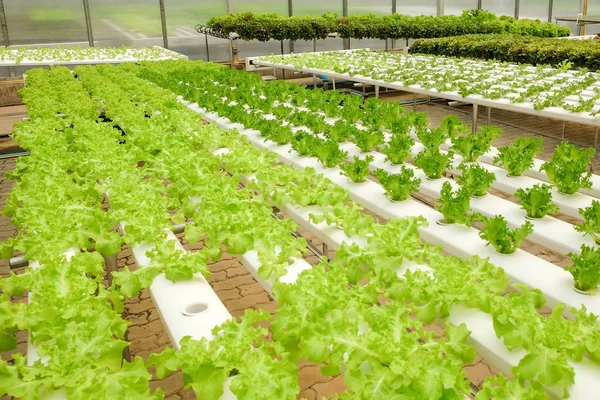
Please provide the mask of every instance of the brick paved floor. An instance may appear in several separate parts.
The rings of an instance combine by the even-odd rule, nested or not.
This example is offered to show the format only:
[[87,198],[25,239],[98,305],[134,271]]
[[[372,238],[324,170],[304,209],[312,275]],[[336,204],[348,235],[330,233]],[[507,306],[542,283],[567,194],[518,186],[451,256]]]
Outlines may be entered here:
[[[222,260],[209,266],[212,274],[208,281],[234,318],[241,316],[246,308],[263,309],[273,314],[278,305],[262,288],[240,262],[232,255],[224,254]],[[125,317],[131,324],[128,335],[131,355],[146,358],[153,352],[159,352],[171,344],[147,290],[143,290],[139,295],[128,300],[126,304]],[[540,131],[555,138],[559,138],[561,125],[550,120],[494,110],[494,123],[503,128],[504,133],[494,144],[498,146],[508,143],[520,136],[535,135],[529,131],[502,124],[502,121]],[[301,389],[300,397],[304,397],[310,400],[329,397],[344,390],[343,377],[325,377],[320,374],[319,367],[307,362],[300,363],[299,378]],[[452,114],[457,115],[464,123],[471,123],[470,107],[451,108],[435,104],[427,104],[417,106],[417,111],[427,113],[432,123],[437,124],[445,115]],[[190,399],[196,397],[192,391],[183,389],[183,382],[181,374],[176,374],[168,378],[153,381],[151,386],[163,388],[168,399]],[[478,387],[486,376],[496,374],[496,370],[478,356],[474,363],[464,368],[469,379]],[[0,204],[2,208],[13,183],[5,177],[4,173],[13,169],[15,164],[15,159],[0,159]],[[559,266],[567,266],[570,260],[538,245],[525,243],[526,250]],[[574,124],[567,124],[567,139],[590,145],[593,141],[591,128]],[[12,236],[17,232],[8,219],[0,214],[0,241]],[[131,250],[124,246],[118,257],[118,267],[123,268],[126,264],[131,268],[135,268]],[[561,141],[556,139],[545,139],[546,148],[539,158],[550,158],[554,147]],[[18,332],[19,343],[17,351],[26,352],[27,332]],[[299,230],[316,248],[321,248],[322,242],[301,229]],[[5,277],[9,272],[7,260],[0,260],[0,274]],[[187,251],[201,249],[202,243],[191,245],[180,237]],[[7,116],[8,120],[4,120],[0,111],[0,132],[6,130],[1,128],[3,123],[12,125],[14,115]],[[309,255],[306,260],[312,264],[319,263],[319,258],[314,255]],[[413,98],[394,94],[387,97],[394,100]],[[1,355],[6,359],[10,359],[10,352]],[[485,118],[481,118],[478,123],[485,124]],[[515,198],[495,193],[511,200]],[[25,296],[14,301],[26,301]],[[480,115],[485,117],[485,108]],[[23,269],[17,269],[13,271],[19,273]],[[329,255],[333,256],[334,252],[330,250]],[[435,330],[440,328],[430,327]]]

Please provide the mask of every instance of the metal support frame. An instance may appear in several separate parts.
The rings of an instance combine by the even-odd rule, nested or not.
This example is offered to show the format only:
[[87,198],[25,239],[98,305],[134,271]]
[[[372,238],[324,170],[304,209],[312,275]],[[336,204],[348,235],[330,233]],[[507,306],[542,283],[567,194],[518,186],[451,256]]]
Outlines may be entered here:
[[487,109],[487,124],[488,126],[492,125],[492,120],[491,116],[492,108],[488,106]]
[[317,81],[316,74],[313,74],[313,88],[316,89],[317,87]]
[[209,42],[208,44],[208,35],[209,34],[205,33],[205,39],[206,53],[207,61],[210,61]]
[[162,30],[163,42],[163,46],[164,48],[168,48],[168,35],[167,31],[166,18],[164,0],[159,0],[160,13],[161,19]]
[[[4,46],[8,47],[10,44],[7,21],[4,6],[3,0],[0,0],[0,23],[2,31],[4,42]],[[15,70],[12,66],[8,68],[10,78],[15,76]]]
[[[594,150],[598,149],[597,148],[598,140],[599,127],[595,127],[594,134]],[[595,163],[596,159],[596,155],[594,155],[591,161],[591,169],[590,167],[591,172],[594,172]]]
[[91,17],[89,4],[89,0],[83,0],[84,14],[85,16],[87,33],[88,41],[90,47],[94,47],[94,41],[92,27]]
[[413,93],[413,111],[416,112],[417,103],[416,94],[417,93]]
[[329,259],[328,254],[329,249],[327,244],[323,242],[322,247],[323,250],[322,254]]
[[438,0],[436,1],[437,9],[437,16],[441,16],[444,15],[444,0]]
[[105,263],[106,276],[107,278],[108,286],[112,286],[113,274],[115,272],[117,272],[117,254],[115,254],[111,256],[107,256],[103,255],[103,256]]
[[380,89],[378,85],[376,85],[375,88],[375,97],[378,98],[379,98],[379,95]]
[[[282,39],[280,42],[280,47],[281,55],[283,56],[285,54],[284,51],[284,43]],[[286,78],[286,69],[284,68],[282,68],[282,79],[285,80]]]
[[553,0],[549,0],[548,9],[548,22],[552,22],[553,16],[553,10],[554,2]]
[[391,10],[392,14],[398,13],[397,12],[397,0],[392,0],[392,8]]
[[520,7],[520,0],[515,0],[515,4],[514,17],[515,19],[519,19]]
[[4,42],[4,46],[8,47],[9,45],[10,47],[10,42],[6,17],[3,0],[0,0],[0,23],[2,31]]
[[235,14],[235,0],[227,0],[227,10],[228,14]]
[[386,37],[385,42],[385,49],[386,51],[390,50],[388,48],[388,40]]
[[482,9],[482,0],[477,0],[477,9],[480,10]]
[[234,47],[233,40],[230,39],[229,41],[230,45],[230,58],[231,62],[230,64],[230,68],[231,70],[234,66]]
[[[342,14],[344,17],[348,17],[348,0],[342,0]],[[346,50],[350,49],[350,39],[348,38],[344,38],[343,41],[343,46],[344,50]]]
[[313,40],[313,52],[316,52],[317,42],[316,38],[314,39]]
[[332,86],[333,90],[336,90],[336,83],[335,78],[332,78]]
[[477,104],[473,104],[473,112],[472,129],[472,133],[475,133],[477,128],[478,109],[478,105]]
[[[291,17],[293,16],[293,0],[288,0],[288,16]],[[290,53],[293,53],[294,51],[294,41],[290,39],[289,44]]]
[[563,140],[565,139],[566,129],[566,121],[563,121],[561,133],[561,139]]

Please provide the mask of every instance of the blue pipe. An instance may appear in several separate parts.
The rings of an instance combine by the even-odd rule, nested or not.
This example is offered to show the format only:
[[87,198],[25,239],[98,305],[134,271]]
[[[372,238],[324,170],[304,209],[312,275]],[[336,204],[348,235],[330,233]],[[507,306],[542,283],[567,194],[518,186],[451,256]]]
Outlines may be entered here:
[[29,155],[32,153],[28,151],[23,151],[25,152],[10,153],[4,154],[0,154],[0,159],[5,158],[16,157],[25,155]]

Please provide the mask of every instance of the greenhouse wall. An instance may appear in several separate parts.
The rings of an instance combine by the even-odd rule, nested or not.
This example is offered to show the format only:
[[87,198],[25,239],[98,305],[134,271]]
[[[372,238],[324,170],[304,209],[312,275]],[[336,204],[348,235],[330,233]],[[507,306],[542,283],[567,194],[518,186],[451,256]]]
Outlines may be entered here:
[[[481,8],[497,14],[554,21],[556,17],[575,16],[583,11],[583,1],[573,0],[328,0],[130,0],[41,0],[15,1],[0,0],[0,21],[6,19],[2,31],[5,46],[90,46],[130,46],[139,47],[168,44],[169,48],[187,55],[191,59],[199,59],[215,61],[229,60],[231,55],[229,41],[197,34],[195,25],[206,23],[211,17],[232,13],[250,12],[259,13],[276,13],[282,15],[320,15],[326,12],[333,12],[341,15],[356,14],[366,14],[387,15],[395,12],[408,15],[459,15],[463,10]],[[277,42],[239,41],[236,45],[239,57],[281,52],[281,44]],[[350,48],[385,48],[385,42],[378,40],[352,40],[345,44]],[[328,39],[317,43],[317,50],[339,49],[345,47],[342,39]],[[312,51],[313,43],[293,43],[293,51]],[[588,15],[600,14],[600,1],[593,0],[599,4],[588,4]],[[600,25],[587,26],[587,34],[600,32]],[[290,52],[290,43],[284,43],[284,52]],[[161,19],[161,7],[164,11]]]

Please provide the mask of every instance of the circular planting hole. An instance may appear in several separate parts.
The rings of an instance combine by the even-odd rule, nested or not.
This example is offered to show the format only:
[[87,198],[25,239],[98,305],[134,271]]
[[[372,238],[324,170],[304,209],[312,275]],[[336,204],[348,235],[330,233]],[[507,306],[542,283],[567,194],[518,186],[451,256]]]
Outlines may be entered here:
[[207,303],[201,302],[197,302],[186,305],[183,309],[182,312],[183,315],[190,316],[196,316],[201,314],[205,312],[209,309],[209,305]]

